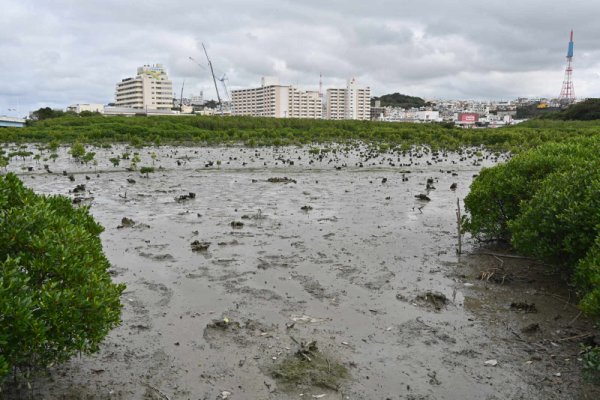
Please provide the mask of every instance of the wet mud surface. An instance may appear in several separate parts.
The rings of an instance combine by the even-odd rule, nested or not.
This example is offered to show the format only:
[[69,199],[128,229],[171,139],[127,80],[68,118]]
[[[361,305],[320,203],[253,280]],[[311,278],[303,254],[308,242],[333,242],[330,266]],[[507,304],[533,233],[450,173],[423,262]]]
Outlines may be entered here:
[[[456,254],[456,198],[464,198],[475,173],[499,160],[489,154],[378,153],[359,147],[318,154],[306,148],[253,149],[227,148],[140,148],[141,166],[156,166],[148,178],[135,171],[126,171],[127,159],[114,168],[108,160],[126,151],[121,147],[95,150],[98,166],[80,165],[68,157],[64,148],[56,163],[48,162],[50,173],[30,159],[10,164],[27,185],[42,193],[69,195],[91,206],[91,212],[106,229],[101,238],[116,281],[126,283],[122,325],[110,333],[98,354],[76,358],[31,380],[32,389],[6,384],[3,395],[8,398],[87,399],[556,399],[596,399],[600,392],[580,378],[579,342],[594,335],[590,324],[581,316],[558,279],[534,261],[499,257],[465,239],[462,256]],[[315,341],[327,360],[345,366],[349,375],[336,387],[285,384],[273,376],[273,367],[299,350],[297,341]]]

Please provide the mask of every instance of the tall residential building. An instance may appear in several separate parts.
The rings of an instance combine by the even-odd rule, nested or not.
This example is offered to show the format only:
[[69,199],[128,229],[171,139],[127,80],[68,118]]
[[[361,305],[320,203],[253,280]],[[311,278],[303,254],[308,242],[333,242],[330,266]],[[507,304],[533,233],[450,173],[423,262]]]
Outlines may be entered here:
[[171,110],[173,106],[173,95],[172,82],[161,64],[151,65],[145,65],[138,68],[136,77],[124,79],[116,85],[116,99],[115,106],[149,110]]
[[239,115],[282,118],[307,118],[318,119],[322,118],[322,113],[321,100],[318,91],[307,91],[299,89],[293,86],[288,86],[280,85],[278,79],[273,77],[263,77],[261,81],[261,86],[257,88],[237,90],[231,92],[233,115]]
[[205,103],[203,95],[203,91],[200,91],[199,96],[191,96],[189,100],[190,105],[193,106],[201,106]]
[[335,88],[327,90],[327,96],[326,119],[340,119],[369,120],[371,118],[370,111],[371,110],[370,101],[371,96],[369,87],[360,87],[355,77],[348,81],[346,88]]

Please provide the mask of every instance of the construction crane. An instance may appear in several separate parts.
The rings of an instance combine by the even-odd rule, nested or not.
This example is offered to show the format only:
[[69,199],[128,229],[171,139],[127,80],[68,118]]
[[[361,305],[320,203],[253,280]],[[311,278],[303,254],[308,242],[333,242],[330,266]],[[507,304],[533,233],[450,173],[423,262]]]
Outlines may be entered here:
[[228,101],[230,101],[230,95],[225,81],[229,80],[228,79],[226,75],[227,74],[223,74],[221,78],[217,79],[222,83],[226,98],[225,100]]
[[183,99],[183,92],[185,83],[185,79],[182,84],[180,98],[180,111],[182,111]]
[[202,43],[202,46],[204,50],[210,69],[217,96],[219,106],[223,105],[222,104],[222,103],[218,88],[216,81],[216,79],[213,68],[212,63],[210,60],[206,49],[204,43]]
[[196,64],[201,68],[205,70],[206,69],[202,64],[198,63],[195,59],[190,56],[191,57],[188,57],[190,60]]

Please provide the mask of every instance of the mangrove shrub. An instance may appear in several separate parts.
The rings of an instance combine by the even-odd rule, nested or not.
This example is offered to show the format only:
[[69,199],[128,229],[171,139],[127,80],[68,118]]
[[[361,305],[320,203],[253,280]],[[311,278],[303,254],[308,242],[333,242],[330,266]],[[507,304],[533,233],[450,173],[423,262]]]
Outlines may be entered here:
[[119,324],[121,312],[120,296],[125,286],[113,283],[108,272],[109,263],[103,252],[99,236],[103,229],[91,216],[87,207],[74,208],[67,197],[38,195],[24,186],[13,173],[0,178],[0,379],[11,370],[27,371],[34,368],[41,368],[65,361],[76,353],[91,353],[97,351],[100,343],[110,330]]
[[582,296],[580,307],[589,314],[600,316],[600,137],[575,140],[563,144],[551,143],[518,155],[506,164],[483,170],[473,183],[470,192],[464,202],[468,215],[463,221],[463,228],[477,238],[483,240],[508,240],[518,252],[540,259],[565,269],[573,276],[573,281]]

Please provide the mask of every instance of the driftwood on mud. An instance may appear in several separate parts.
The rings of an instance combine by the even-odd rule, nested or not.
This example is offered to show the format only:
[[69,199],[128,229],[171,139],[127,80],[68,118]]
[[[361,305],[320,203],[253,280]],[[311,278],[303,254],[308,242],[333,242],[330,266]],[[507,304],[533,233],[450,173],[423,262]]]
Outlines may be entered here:
[[167,400],[171,400],[169,396],[168,396],[163,392],[159,389],[149,384],[147,384],[148,387],[156,392],[162,399]]
[[457,200],[457,212],[456,210],[457,224],[458,243],[457,254],[461,255],[462,251],[462,247],[461,226],[461,220],[460,201],[458,197]]
[[489,252],[477,252],[475,253],[474,253],[469,254],[473,256],[480,255],[484,255],[496,257],[510,258],[515,259],[520,259],[534,261],[538,261],[536,259],[524,256],[513,255],[497,253]]

